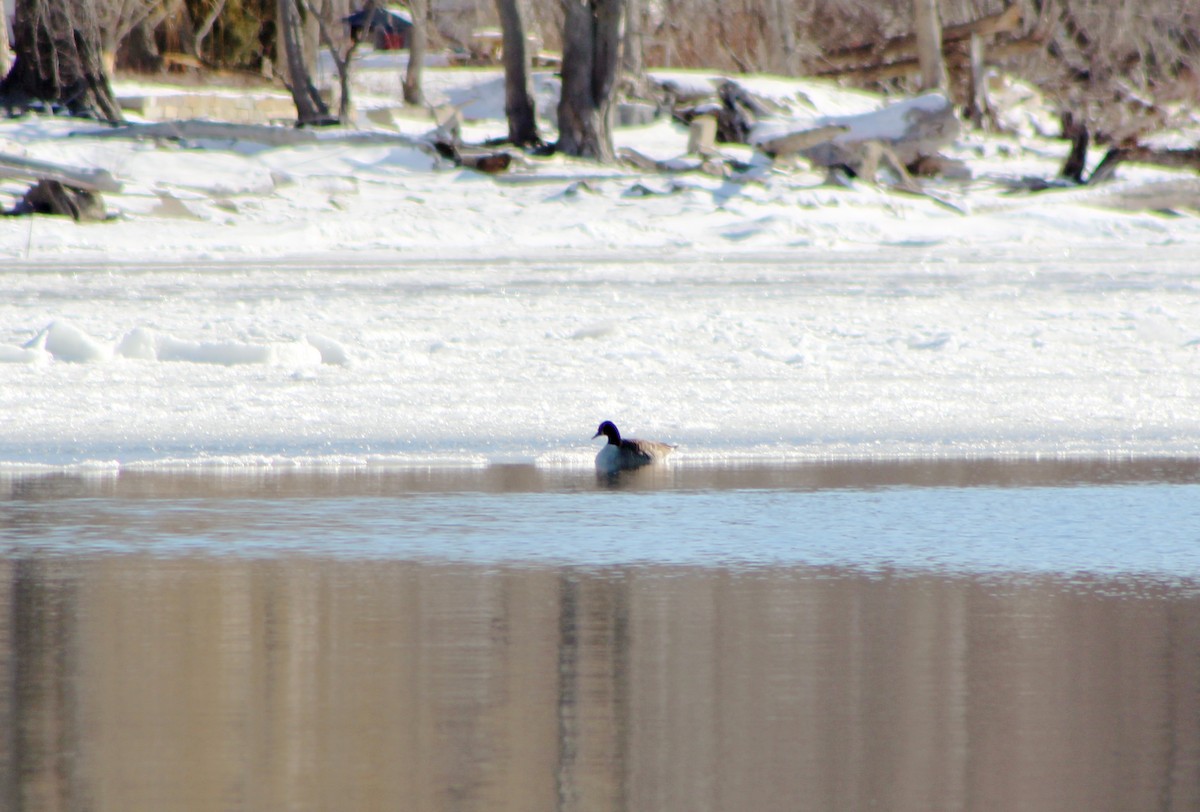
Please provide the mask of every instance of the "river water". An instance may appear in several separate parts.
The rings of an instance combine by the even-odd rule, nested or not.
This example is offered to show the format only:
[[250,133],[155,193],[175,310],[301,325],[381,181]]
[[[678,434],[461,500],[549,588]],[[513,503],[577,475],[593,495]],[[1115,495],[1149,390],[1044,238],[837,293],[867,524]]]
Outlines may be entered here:
[[0,805],[4,810],[464,810],[1195,809],[1200,803],[1200,461],[1175,459],[1059,460],[669,466],[610,479],[579,468],[514,465],[448,468],[7,476],[0,487]]

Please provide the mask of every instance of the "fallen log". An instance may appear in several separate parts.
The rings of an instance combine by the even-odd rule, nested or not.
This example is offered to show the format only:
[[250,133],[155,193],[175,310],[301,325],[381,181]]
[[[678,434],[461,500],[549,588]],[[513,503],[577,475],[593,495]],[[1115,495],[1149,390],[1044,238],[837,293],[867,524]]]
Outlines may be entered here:
[[697,172],[720,178],[727,178],[739,173],[744,173],[751,169],[749,165],[734,159],[724,157],[715,152],[705,154],[698,157],[685,156],[664,160],[658,160],[629,147],[618,148],[618,159],[623,163],[643,171],[661,174],[679,174]]
[[313,129],[194,120],[182,120],[139,124],[131,124],[73,134],[81,137],[104,138],[159,139],[187,142],[207,140],[214,141],[245,141],[271,147],[284,147],[336,142],[353,145],[389,145],[410,146],[432,154],[436,147],[428,140],[396,133],[329,130],[322,132],[320,136]]
[[68,216],[77,222],[82,221],[102,221],[108,218],[99,192],[71,187],[57,180],[41,179],[27,192],[16,206],[4,214],[11,215],[44,214]]
[[868,160],[872,142],[887,147],[887,156],[906,166],[916,163],[920,158],[935,155],[941,147],[953,142],[961,129],[952,102],[941,93],[931,93],[892,104],[872,112],[851,116],[823,117],[799,129],[789,130],[777,123],[765,124],[752,136],[751,142],[763,151],[774,150],[774,154],[794,146],[787,154],[801,155],[817,166],[829,167],[844,166],[855,170]]
[[509,170],[512,160],[512,154],[505,152],[488,152],[484,153],[460,153],[459,165],[465,168],[470,168],[488,174],[495,174]]
[[842,134],[849,132],[850,128],[843,124],[835,124],[792,132],[773,138],[763,138],[754,145],[773,159],[789,157],[816,146],[829,141]]
[[66,186],[90,192],[107,192],[114,193],[120,191],[123,186],[107,170],[95,168],[81,168],[5,154],[0,154],[0,177],[5,177],[37,181],[47,180],[57,182]]
[[230,141],[245,141],[273,146],[294,146],[315,143],[318,135],[312,130],[301,128],[219,122],[200,120],[181,120],[150,123],[127,124],[111,128],[79,133],[75,135],[96,138],[161,139],[183,141],[211,140]]
[[1125,147],[1115,147],[1109,150],[1088,179],[1087,184],[1092,185],[1108,180],[1113,176],[1118,165],[1122,163],[1139,163],[1171,168],[1180,168],[1200,172],[1200,149],[1156,149],[1137,145]]

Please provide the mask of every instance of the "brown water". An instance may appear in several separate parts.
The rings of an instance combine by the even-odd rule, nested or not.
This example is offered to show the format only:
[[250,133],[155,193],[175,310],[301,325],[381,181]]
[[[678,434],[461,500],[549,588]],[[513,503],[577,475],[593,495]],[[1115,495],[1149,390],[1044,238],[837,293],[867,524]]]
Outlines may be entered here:
[[[748,566],[695,552],[691,560],[604,564],[604,557],[550,562],[386,552],[376,544],[348,553],[321,540],[400,531],[371,510],[443,510],[477,527],[508,526],[487,495],[542,509],[519,494],[570,498],[588,525],[611,497],[624,515],[644,502],[765,492],[778,499],[831,496],[803,503],[811,512],[883,509],[918,492],[922,511],[945,494],[960,512],[987,495],[1059,493],[1064,512],[1097,486],[1137,495],[1136,484],[1185,483],[1171,498],[1196,495],[1194,464],[1148,474],[1106,464],[1095,471],[979,467],[972,488],[949,487],[947,469],[862,471],[867,489],[828,483],[842,471],[680,473],[688,483],[611,492],[609,483],[533,470],[344,476],[45,478],[10,482],[0,521],[0,807],[4,810],[512,810],[829,810],[862,809],[1163,810],[1200,808],[1200,593],[1193,578],[1039,570],[1014,553],[1011,572],[934,567],[779,562]],[[229,550],[231,536],[265,534],[262,508],[282,504],[284,514],[324,515],[325,523],[280,524],[286,537],[245,556]],[[547,534],[563,526],[558,507],[544,520]],[[431,506],[418,497],[431,490],[452,500]],[[638,534],[615,517],[610,530]],[[1171,538],[1197,538],[1194,526]]]

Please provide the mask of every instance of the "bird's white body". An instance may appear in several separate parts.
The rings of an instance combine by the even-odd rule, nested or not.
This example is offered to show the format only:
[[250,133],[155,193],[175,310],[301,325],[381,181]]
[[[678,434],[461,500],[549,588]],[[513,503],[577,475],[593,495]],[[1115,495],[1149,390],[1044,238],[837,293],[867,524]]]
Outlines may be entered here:
[[613,473],[622,469],[620,450],[618,446],[610,444],[605,444],[596,456],[595,463],[596,470],[604,473]]
[[622,439],[615,425],[608,421],[604,421],[593,438],[603,435],[609,440],[596,456],[595,464],[598,471],[605,473],[613,473],[623,470],[630,470],[661,461],[674,450],[674,446],[659,442],[635,439]]

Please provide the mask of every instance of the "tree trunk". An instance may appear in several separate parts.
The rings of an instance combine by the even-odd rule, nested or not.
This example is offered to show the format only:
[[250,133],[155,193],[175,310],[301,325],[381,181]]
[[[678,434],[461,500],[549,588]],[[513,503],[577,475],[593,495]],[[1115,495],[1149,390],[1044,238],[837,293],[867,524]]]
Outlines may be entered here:
[[121,113],[111,89],[101,56],[99,27],[93,0],[18,0],[14,20],[15,61],[0,85],[0,103],[10,108],[28,109],[33,103],[40,101],[73,115],[115,122],[122,120]]
[[202,58],[204,40],[208,37],[216,21],[224,9],[227,0],[215,0],[212,7],[202,20],[194,33],[191,44],[192,45],[191,54],[198,59]]
[[630,81],[636,95],[641,98],[648,98],[645,74],[645,16],[644,12],[645,0],[625,0],[625,30],[621,66],[621,70],[625,78]]
[[510,142],[518,146],[535,146],[541,143],[536,124],[535,109],[530,81],[530,57],[526,35],[524,0],[496,0],[496,5],[502,28],[503,42],[503,59],[505,75],[505,108],[508,125],[508,137]]
[[326,2],[324,12],[319,11],[310,0],[301,0],[311,19],[316,20],[320,40],[326,48],[334,64],[339,83],[339,110],[337,119],[344,126],[352,123],[351,76],[354,54],[361,43],[371,32],[371,22],[378,7],[376,0],[368,0],[361,10],[367,24],[352,32],[350,42],[344,52],[340,50],[331,29],[345,9],[336,11]]
[[9,46],[7,14],[6,9],[0,16],[0,73],[7,74],[9,68],[11,64],[11,54]]
[[562,0],[564,8],[563,37],[562,92],[558,112],[560,134],[558,148],[566,154],[608,162],[615,161],[612,139],[612,123],[615,104],[616,84],[621,48],[621,23],[625,0]]
[[775,20],[779,37],[778,46],[781,52],[781,56],[774,69],[786,76],[795,76],[799,71],[799,64],[795,25],[795,3],[790,0],[773,0],[772,14]]
[[938,11],[938,0],[914,0],[914,11],[917,45],[917,53],[920,66],[922,89],[927,91],[947,88],[947,74],[942,51],[942,32],[940,15]]
[[277,9],[279,32],[285,54],[286,79],[297,109],[297,122],[299,126],[328,123],[330,119],[328,107],[320,97],[310,75],[304,45],[303,25],[297,0],[278,0]]
[[1090,143],[1090,134],[1086,119],[1075,117],[1070,111],[1062,113],[1062,137],[1071,142],[1072,146],[1060,172],[1061,178],[1077,183],[1083,183],[1087,162],[1087,154]]
[[409,6],[414,26],[409,30],[408,62],[403,83],[403,95],[406,104],[419,105],[423,103],[423,96],[421,84],[421,73],[426,56],[427,42],[428,0],[410,0]]
[[136,70],[147,72],[156,72],[162,69],[163,61],[154,34],[154,30],[158,21],[146,17],[131,32],[129,37],[125,44],[125,57],[128,65]]

